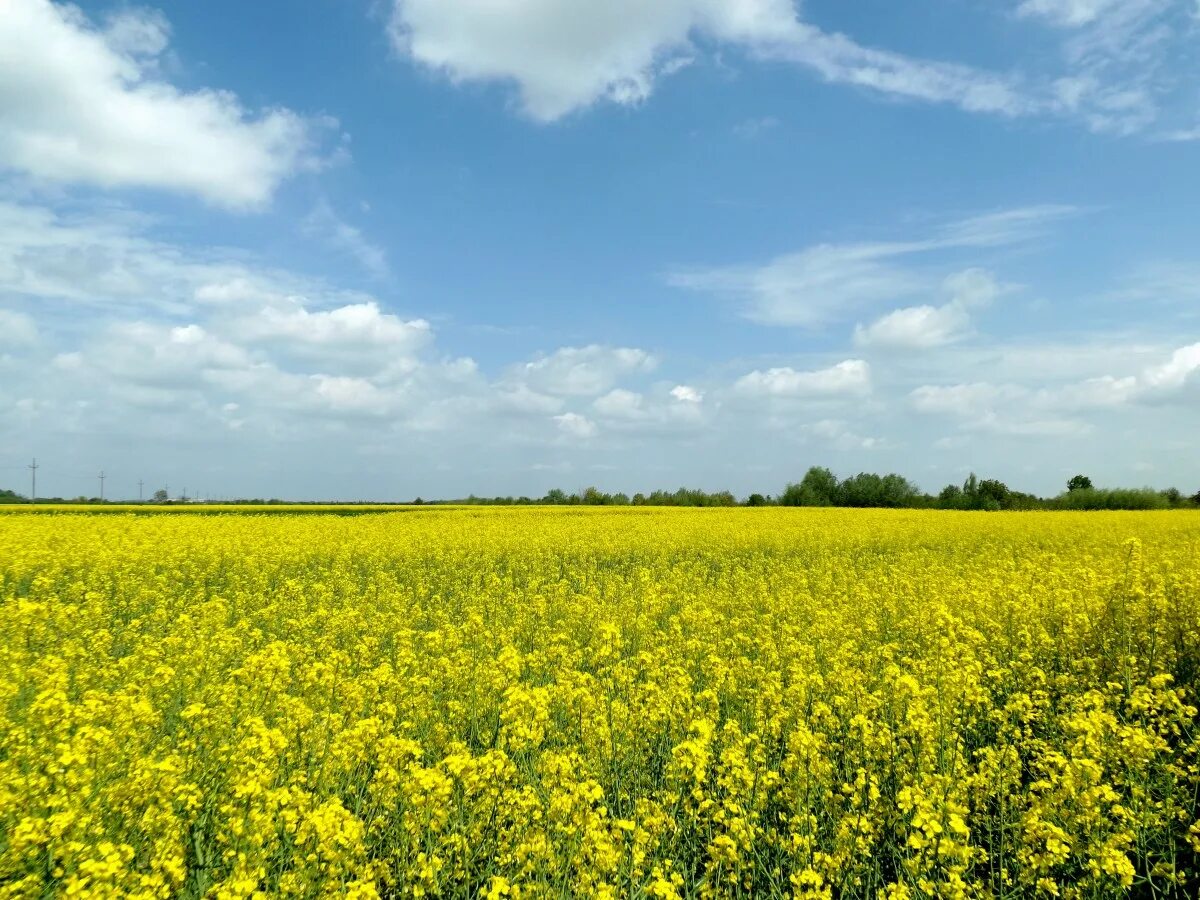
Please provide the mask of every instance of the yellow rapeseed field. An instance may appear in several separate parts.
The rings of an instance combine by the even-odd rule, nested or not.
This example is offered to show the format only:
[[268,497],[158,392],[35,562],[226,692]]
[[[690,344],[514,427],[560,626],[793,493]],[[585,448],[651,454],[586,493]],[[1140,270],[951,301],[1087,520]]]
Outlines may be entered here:
[[993,514],[775,509],[435,509],[356,515],[0,514],[0,897],[465,897],[676,896],[1193,898],[1200,895],[1200,741],[1196,706],[1200,667],[1200,513]]

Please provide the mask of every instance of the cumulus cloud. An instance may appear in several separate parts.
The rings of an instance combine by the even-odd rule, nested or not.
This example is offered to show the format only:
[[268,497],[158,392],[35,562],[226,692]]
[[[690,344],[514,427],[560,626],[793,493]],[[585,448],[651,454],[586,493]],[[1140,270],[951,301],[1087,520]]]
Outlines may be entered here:
[[[599,345],[562,348],[507,367],[493,380],[470,359],[448,357],[438,350],[434,330],[426,319],[397,314],[373,296],[350,292],[210,248],[189,249],[143,238],[138,219],[64,218],[40,207],[0,203],[0,297],[62,313],[34,318],[16,310],[0,312],[0,342],[35,346],[20,373],[24,389],[46,399],[16,395],[11,402],[28,399],[26,418],[36,410],[81,433],[118,428],[118,419],[139,429],[138,416],[149,410],[162,425],[183,416],[190,434],[203,422],[207,433],[260,434],[276,441],[325,428],[401,430],[409,435],[490,428],[507,443],[587,439],[601,435],[599,420],[643,428],[693,427],[702,420],[700,391],[656,386],[650,396],[617,386],[625,379],[642,378],[656,367],[658,360],[644,349]],[[16,406],[0,407],[0,421]]]
[[601,415],[615,418],[632,419],[638,419],[645,416],[646,412],[643,406],[643,396],[639,393],[623,389],[615,389],[593,401],[593,408]]
[[872,346],[903,349],[929,349],[957,342],[971,334],[971,312],[986,307],[1009,288],[1000,284],[992,273],[981,269],[971,269],[948,276],[943,283],[943,291],[952,298],[941,306],[923,305],[898,309],[877,319],[868,326],[857,325],[854,334],[855,343],[861,346]]
[[969,318],[961,308],[951,303],[940,307],[924,305],[899,309],[876,320],[868,326],[857,325],[854,337],[855,343],[861,346],[868,345],[914,349],[926,349],[940,346],[960,340],[968,333]]
[[396,0],[390,31],[396,47],[419,63],[443,72],[456,81],[501,81],[516,84],[523,112],[536,119],[550,121],[604,98],[622,104],[636,104],[649,96],[657,79],[677,68],[677,60],[690,53],[693,33],[721,42],[748,43],[788,40],[797,35],[799,27],[790,0],[659,0],[653,3],[630,0],[597,3],[550,0],[513,0],[502,4],[481,0]]
[[331,410],[341,413],[362,413],[379,416],[387,414],[393,406],[396,398],[390,396],[378,386],[366,378],[339,375],[333,376],[318,374],[311,377],[315,385],[315,395],[328,405]]
[[568,412],[553,417],[562,435],[573,439],[584,440],[595,436],[598,430],[594,422],[579,413]]
[[103,26],[93,23],[78,7],[41,0],[6,0],[0,32],[0,165],[44,181],[91,184],[107,188],[148,187],[190,193],[216,205],[240,209],[262,207],[285,178],[316,164],[312,144],[318,124],[282,107],[253,114],[230,92],[211,90],[182,91],[165,80],[157,63],[170,40],[166,21],[158,13],[127,9]]
[[72,368],[85,367],[115,381],[161,388],[198,388],[218,381],[220,372],[240,372],[254,368],[256,360],[245,348],[211,333],[198,324],[173,326],[143,321],[116,322],[108,326],[97,340],[86,347],[71,363]]
[[646,351],[636,348],[611,347],[594,344],[582,347],[565,347],[526,363],[510,372],[510,379],[515,383],[524,384],[535,390],[553,395],[574,396],[595,396],[612,388],[621,377],[653,371],[657,363],[655,357]]
[[750,396],[796,398],[849,397],[866,395],[871,390],[870,366],[865,360],[852,359],[843,361],[829,368],[809,371],[798,371],[790,367],[779,367],[766,370],[755,370],[738,379],[734,387],[737,392]]
[[1200,342],[1178,348],[1164,361],[1144,368],[1138,375],[1104,375],[1052,385],[997,384],[982,382],[919,386],[909,394],[910,405],[919,412],[955,418],[962,427],[1011,434],[1044,435],[1080,433],[1090,430],[1092,425],[1079,417],[1093,411],[1109,411],[1136,404],[1152,404],[1166,402],[1178,396],[1200,369]]
[[662,386],[646,393],[617,388],[595,399],[591,405],[593,414],[618,430],[661,433],[690,431],[709,422],[712,411],[703,406],[703,394],[695,388],[677,386],[669,391],[662,390]]
[[1144,373],[1142,381],[1150,391],[1172,391],[1183,387],[1200,369],[1200,342],[1176,349],[1170,358],[1162,364],[1151,367]]
[[284,345],[292,351],[310,355],[368,355],[376,362],[378,354],[393,361],[413,355],[431,343],[432,331],[428,322],[422,319],[405,320],[396,315],[384,312],[375,300],[340,306],[332,309],[311,311],[295,299],[289,299],[285,305],[264,307],[255,314],[241,317],[237,321],[237,331],[246,338]]

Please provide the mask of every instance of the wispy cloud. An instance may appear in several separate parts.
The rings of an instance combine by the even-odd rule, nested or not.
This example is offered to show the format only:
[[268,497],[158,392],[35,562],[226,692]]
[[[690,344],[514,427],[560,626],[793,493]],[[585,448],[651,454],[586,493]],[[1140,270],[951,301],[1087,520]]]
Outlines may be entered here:
[[1158,98],[1172,91],[1156,58],[1162,45],[1178,39],[1182,3],[1174,0],[1023,0],[1015,6],[1016,16],[1034,27],[1041,23],[1064,33],[1062,59],[1056,67],[1015,65],[1010,71],[991,71],[962,61],[918,58],[883,48],[863,45],[847,34],[824,30],[805,20],[790,0],[752,0],[737,4],[715,4],[707,0],[672,0],[634,5],[592,4],[585,7],[518,0],[499,7],[484,0],[394,0],[391,35],[401,53],[458,81],[494,81],[515,85],[522,112],[539,121],[552,121],[603,100],[631,106],[648,100],[658,83],[695,58],[697,41],[737,47],[757,60],[795,64],[830,83],[850,86],[885,97],[955,106],[967,112],[1007,117],[1055,117],[1080,121],[1093,130],[1126,133],[1142,130],[1158,118]]
[[940,251],[989,248],[1029,241],[1044,233],[1055,222],[1078,212],[1073,206],[1045,205],[1006,210],[955,221],[933,230],[930,236],[915,240],[866,243],[820,244],[773,259],[764,264],[676,270],[666,277],[672,286],[727,296],[741,303],[746,317],[763,324],[815,328],[887,302],[893,302],[931,288],[929,275],[901,264],[904,259]]
[[387,256],[383,248],[369,240],[360,229],[344,221],[325,200],[320,200],[300,225],[306,235],[324,242],[337,251],[353,258],[368,274],[378,279],[386,278],[390,272]]
[[762,136],[778,128],[780,124],[779,119],[773,116],[764,116],[745,119],[734,126],[733,131],[734,135],[745,140],[752,140]]

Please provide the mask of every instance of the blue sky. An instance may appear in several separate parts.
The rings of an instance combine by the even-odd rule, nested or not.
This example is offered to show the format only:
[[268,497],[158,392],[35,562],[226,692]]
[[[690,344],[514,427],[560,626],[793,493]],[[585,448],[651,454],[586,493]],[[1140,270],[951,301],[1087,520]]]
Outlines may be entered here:
[[542,492],[553,486],[636,490],[683,485],[775,492],[814,463],[839,471],[900,471],[931,491],[974,470],[1031,491],[1054,492],[1077,470],[1103,483],[1200,486],[1193,460],[1200,398],[1200,178],[1200,7],[1192,0],[920,0],[910,3],[761,0],[613,0],[384,0],[133,5],[9,0],[0,17],[0,484],[25,490],[29,457],[40,459],[39,494],[94,494],[103,468],[109,496],[136,496],[137,482],[204,494],[343,499]]

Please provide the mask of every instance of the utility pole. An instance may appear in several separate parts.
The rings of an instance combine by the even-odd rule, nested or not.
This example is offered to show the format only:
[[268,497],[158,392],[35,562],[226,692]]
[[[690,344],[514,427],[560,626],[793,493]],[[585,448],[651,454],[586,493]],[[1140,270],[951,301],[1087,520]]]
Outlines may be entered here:
[[143,485],[144,483],[142,479],[139,479],[138,485],[139,489],[139,503],[143,501]]
[[31,488],[30,503],[32,504],[36,502],[36,472],[39,467],[36,461],[36,458],[33,458],[32,463],[28,467],[31,471]]
[[104,482],[106,477],[105,473],[102,469],[99,474],[100,492],[99,500],[100,499],[102,503],[104,500]]

